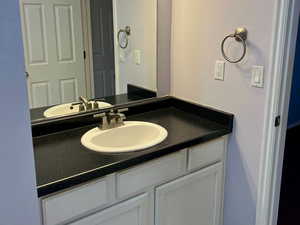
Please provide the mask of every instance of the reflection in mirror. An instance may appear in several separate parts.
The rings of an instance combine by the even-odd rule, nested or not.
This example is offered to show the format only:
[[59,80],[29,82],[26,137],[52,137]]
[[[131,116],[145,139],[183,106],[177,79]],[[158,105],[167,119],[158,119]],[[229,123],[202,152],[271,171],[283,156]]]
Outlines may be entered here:
[[156,80],[156,0],[21,0],[21,14],[26,73],[32,120],[75,114],[79,112],[108,107],[113,105],[155,96],[157,91]]

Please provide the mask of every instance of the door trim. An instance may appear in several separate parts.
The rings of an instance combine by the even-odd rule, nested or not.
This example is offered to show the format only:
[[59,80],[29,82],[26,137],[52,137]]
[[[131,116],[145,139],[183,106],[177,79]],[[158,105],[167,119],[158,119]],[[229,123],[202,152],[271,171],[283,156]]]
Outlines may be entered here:
[[90,0],[81,0],[82,14],[83,37],[84,41],[84,48],[86,52],[85,65],[86,83],[87,97],[90,98],[95,98],[94,79],[93,73],[94,75],[93,62],[92,42],[91,29],[91,25],[90,4]]
[[118,29],[118,25],[117,6],[117,0],[112,0],[113,13],[113,17],[114,41],[114,51],[115,69],[115,91],[116,95],[122,94],[120,92],[120,76],[119,59],[119,53],[120,55],[119,48],[119,44],[117,38]]
[[[25,30],[25,26],[24,21],[20,18],[24,18],[24,16],[22,0],[19,0],[19,5],[20,19],[22,39],[23,48],[24,48],[23,52],[24,60],[24,73],[27,73],[28,69],[27,68],[27,61],[26,63],[27,58],[25,54],[27,46],[26,42]],[[26,85],[28,96],[29,109],[30,107],[31,109],[33,104],[32,101],[32,95],[30,87],[30,75],[28,76],[26,76]]]
[[[300,4],[298,0],[277,0],[276,3],[273,28],[274,32],[271,46],[270,59],[270,68],[271,80],[267,88],[267,96],[266,109],[264,119],[263,141],[261,150],[262,154],[260,165],[258,189],[258,195],[256,211],[256,225],[276,225],[277,223],[279,202],[283,159],[285,140],[285,135],[287,126],[288,108],[291,87],[297,32],[299,18]],[[275,119],[279,114],[282,118],[282,122],[279,127],[275,127]]]

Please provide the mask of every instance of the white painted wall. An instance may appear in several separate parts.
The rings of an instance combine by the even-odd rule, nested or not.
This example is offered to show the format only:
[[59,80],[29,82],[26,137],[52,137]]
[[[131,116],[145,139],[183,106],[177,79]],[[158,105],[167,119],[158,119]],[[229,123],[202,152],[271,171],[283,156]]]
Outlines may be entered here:
[[24,71],[24,63],[20,21],[19,14],[19,0],[2,0],[0,10],[0,28],[1,32],[0,39],[0,100],[1,104],[0,109],[0,151],[1,155],[0,160],[0,225],[39,225],[40,221],[36,186],[32,143],[29,114]]
[[[123,29],[127,26],[130,26],[132,33],[129,38],[129,46],[124,50],[118,47],[118,55],[123,55],[124,60],[121,60],[118,56],[118,72],[117,76],[119,79],[119,93],[127,93],[127,85],[128,83],[146,88],[155,91],[157,90],[156,75],[156,44],[157,40],[156,33],[157,28],[156,19],[157,4],[156,0],[115,0],[115,5],[117,25],[118,28],[115,32],[115,37],[119,29]],[[134,50],[141,50],[141,65],[136,65],[134,61]]]
[[[269,73],[268,62],[270,55],[270,49],[273,31],[273,23],[275,0],[254,0],[250,1],[230,0],[223,1],[215,0],[173,0],[173,15],[171,79],[171,94],[181,98],[187,99],[198,103],[234,113],[235,117],[234,130],[229,142],[229,150],[225,197],[225,225],[255,225],[255,218],[258,178],[261,149],[264,114],[266,102],[266,88],[262,89],[255,88],[250,86],[251,72],[251,65],[264,65],[266,78],[265,82],[267,85],[272,77]],[[249,31],[249,45],[247,58],[243,63],[236,65],[226,63],[225,80],[224,82],[214,80],[213,77],[215,61],[221,59],[220,45],[223,38],[240,26],[245,26]]]

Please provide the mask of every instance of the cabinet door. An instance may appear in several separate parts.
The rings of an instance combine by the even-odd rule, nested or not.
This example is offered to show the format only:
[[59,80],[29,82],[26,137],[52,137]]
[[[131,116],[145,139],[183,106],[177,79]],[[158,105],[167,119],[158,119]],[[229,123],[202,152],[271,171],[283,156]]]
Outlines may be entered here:
[[153,217],[153,211],[151,208],[152,202],[150,195],[147,193],[144,194],[109,208],[87,217],[69,224],[72,225],[150,225],[151,217]]
[[219,225],[221,222],[221,216],[223,192],[223,173],[222,171],[223,167],[221,163],[219,163],[181,178],[161,186],[156,189],[156,219],[156,225]]

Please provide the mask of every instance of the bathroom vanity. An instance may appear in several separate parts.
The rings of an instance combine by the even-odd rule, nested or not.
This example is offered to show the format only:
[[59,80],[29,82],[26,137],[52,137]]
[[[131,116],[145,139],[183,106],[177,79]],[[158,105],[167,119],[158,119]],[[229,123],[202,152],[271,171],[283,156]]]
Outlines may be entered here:
[[83,134],[99,125],[99,119],[94,117],[94,113],[88,113],[48,122],[36,122],[32,126],[38,188],[37,188],[40,199],[42,216],[44,225],[61,225],[65,224],[80,225],[196,225],[221,225],[223,213],[224,180],[228,135],[232,132],[233,115],[191,103],[171,97],[161,97],[139,102],[126,104],[118,108],[129,108],[126,113],[127,121],[139,121],[150,122],[164,127],[168,133],[167,138],[159,144],[143,150],[118,154],[101,153],[85,148],[80,141]]
[[40,200],[42,225],[221,225],[223,214],[224,178],[228,135],[232,132],[233,120],[232,114],[188,102],[173,97],[161,95],[170,93],[171,44],[171,24],[172,12],[171,1],[143,0],[134,1],[90,0],[20,0],[20,15],[24,49],[25,71],[30,109],[38,196]]

